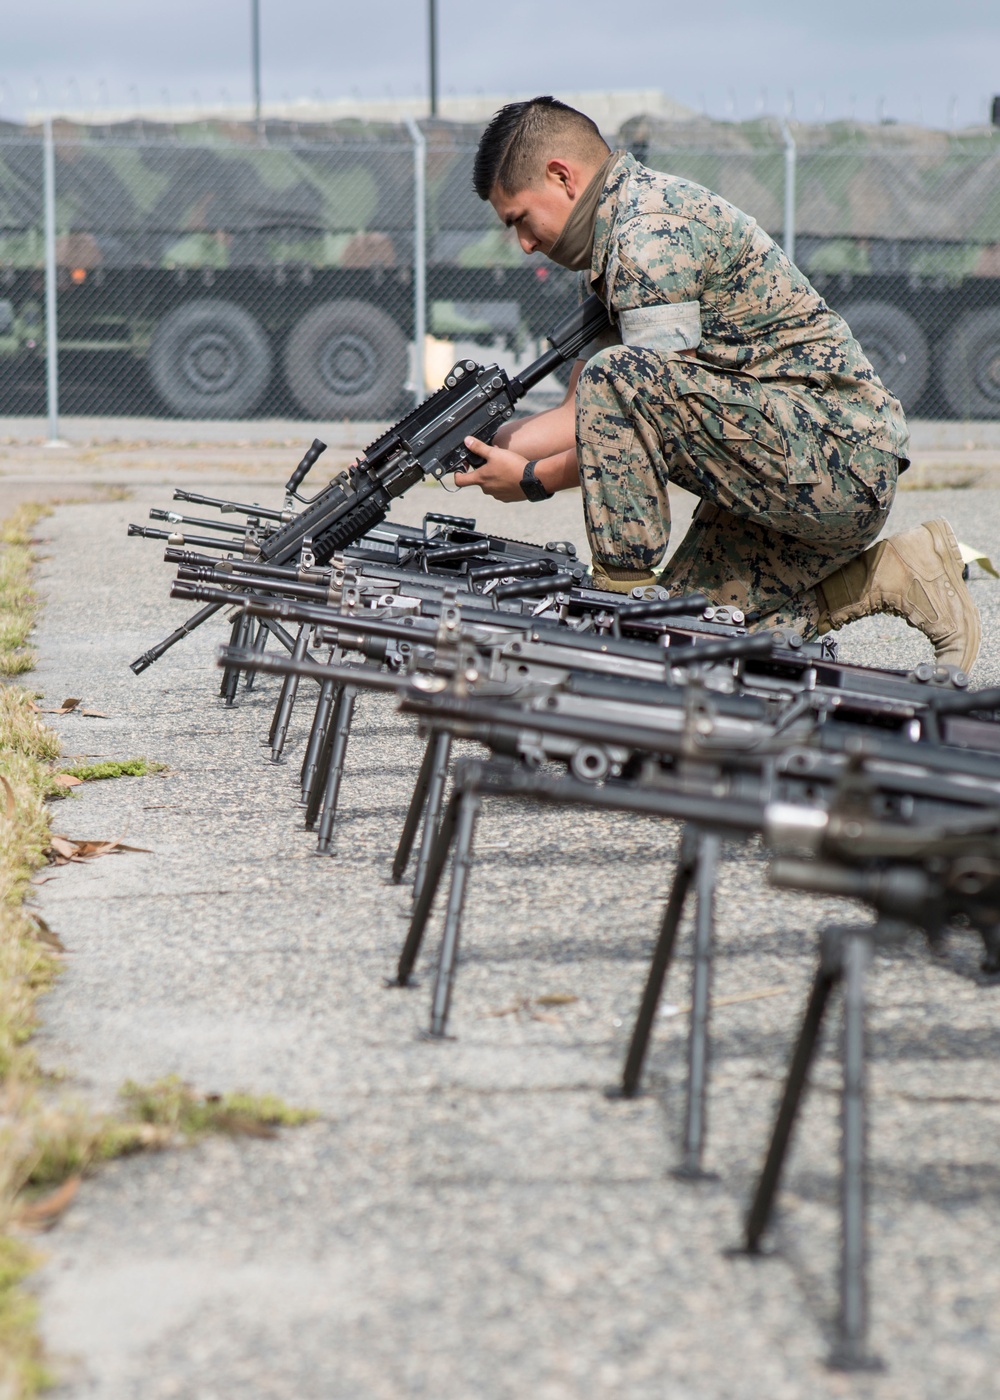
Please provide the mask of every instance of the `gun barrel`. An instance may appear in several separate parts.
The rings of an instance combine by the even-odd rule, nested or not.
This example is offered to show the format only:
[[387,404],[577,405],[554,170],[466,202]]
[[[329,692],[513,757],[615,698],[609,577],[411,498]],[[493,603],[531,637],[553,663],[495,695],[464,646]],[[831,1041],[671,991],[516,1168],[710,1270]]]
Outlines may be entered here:
[[181,533],[179,530],[169,531],[129,524],[127,534],[131,537],[138,537],[169,542],[173,546],[195,546],[199,548],[231,551],[239,546],[239,540],[234,538],[208,537]]
[[216,508],[224,512],[241,513],[283,523],[285,516],[281,510],[261,506],[255,503],[244,503],[202,495],[176,487],[173,494],[173,500]]
[[182,515],[159,508],[151,508],[149,514],[150,519],[181,526],[191,526],[224,532],[232,536],[241,536],[244,532],[245,526],[237,523]]

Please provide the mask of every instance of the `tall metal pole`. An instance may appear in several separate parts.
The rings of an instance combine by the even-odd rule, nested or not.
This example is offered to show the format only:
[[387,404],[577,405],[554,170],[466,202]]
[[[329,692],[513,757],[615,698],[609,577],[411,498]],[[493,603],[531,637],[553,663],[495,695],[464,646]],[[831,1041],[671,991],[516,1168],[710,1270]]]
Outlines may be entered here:
[[438,114],[438,50],[437,0],[428,0],[429,89],[430,107],[430,117],[435,118]]
[[413,252],[414,336],[415,348],[414,387],[415,403],[419,404],[426,394],[426,138],[413,118],[407,118],[407,124],[414,146],[414,248]]
[[45,279],[46,371],[48,428],[49,445],[58,445],[58,426],[59,406],[58,383],[57,302],[55,169],[52,117],[46,117],[44,123],[43,152],[43,183]]
[[251,50],[254,117],[258,133],[261,131],[262,124],[261,115],[260,35],[260,0],[251,0]]
[[795,261],[796,221],[796,167],[797,155],[796,144],[789,125],[787,121],[783,121],[785,179],[784,184],[784,216],[783,245],[785,253],[791,262]]

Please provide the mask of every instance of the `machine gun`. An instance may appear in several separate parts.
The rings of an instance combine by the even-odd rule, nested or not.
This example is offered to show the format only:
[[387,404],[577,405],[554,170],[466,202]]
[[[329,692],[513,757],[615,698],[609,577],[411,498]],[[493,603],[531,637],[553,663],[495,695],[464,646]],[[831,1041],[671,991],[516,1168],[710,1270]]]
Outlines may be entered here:
[[[572,358],[609,324],[607,310],[597,296],[591,296],[558,324],[549,337],[551,348],[513,379],[497,365],[483,366],[470,359],[456,363],[440,389],[369,446],[353,466],[309,501],[297,492],[324,447],[317,439],[286,483],[286,499],[300,501],[306,508],[254,545],[254,557],[266,563],[284,564],[303,555],[322,565],[337,551],[361,538],[386,518],[393,499],[427,476],[437,478],[481,464],[464,444],[467,435],[490,443],[501,426],[513,417],[517,401],[563,362]],[[138,675],[224,605],[215,602],[201,609],[176,631],[131,663],[131,670]]]

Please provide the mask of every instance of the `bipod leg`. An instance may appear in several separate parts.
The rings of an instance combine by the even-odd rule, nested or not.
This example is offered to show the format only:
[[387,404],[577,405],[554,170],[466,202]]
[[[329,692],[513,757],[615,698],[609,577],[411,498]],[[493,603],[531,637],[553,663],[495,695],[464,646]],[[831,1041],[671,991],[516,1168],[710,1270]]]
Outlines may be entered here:
[[873,948],[873,931],[871,927],[845,929],[842,947],[842,978],[844,1001],[842,1056],[842,1163],[841,1186],[842,1230],[837,1338],[827,1363],[833,1368],[850,1371],[880,1369],[882,1363],[868,1351],[867,1264],[867,1191],[865,1066],[866,1016],[865,978]]
[[343,685],[333,726],[333,741],[330,752],[330,762],[324,786],[318,827],[317,854],[327,854],[331,853],[333,831],[350,730],[357,693],[356,686]]
[[[269,630],[262,620],[258,626],[252,649],[257,654],[263,653],[269,636]],[[246,671],[244,682],[244,689],[247,693],[254,688],[257,671],[251,668]]]
[[335,687],[333,681],[323,681],[321,686],[300,773],[301,785],[301,795],[300,802],[303,806],[308,803],[316,773],[321,752],[324,744],[335,702]]
[[[225,666],[220,687],[220,695],[225,701],[227,707],[233,707],[239,683],[240,667]],[[245,647],[249,631],[253,624],[249,615],[240,613],[233,622],[230,640],[230,646],[237,648]]]
[[414,898],[418,897],[423,887],[430,855],[440,820],[443,805],[452,746],[452,734],[442,731],[435,736],[427,798],[424,809],[424,822],[413,889]]
[[393,861],[391,879],[392,884],[401,883],[407,867],[425,803],[433,764],[434,748],[437,736],[433,732],[428,738]]
[[683,1161],[673,1174],[684,1179],[703,1179],[713,1174],[704,1172],[701,1164],[706,1127],[707,1091],[710,1047],[709,1042],[710,997],[714,936],[714,893],[721,841],[715,833],[704,833],[700,835],[697,870],[695,876],[696,907],[693,972],[688,1055],[688,1076]]
[[431,854],[421,895],[414,903],[410,923],[398,964],[395,985],[407,986],[422,944],[425,929],[456,831],[460,792],[454,792],[445,810]]
[[697,865],[700,833],[688,825],[683,832],[678,863],[668,897],[623,1071],[621,1085],[609,1090],[609,1096],[632,1098],[640,1091],[640,1082],[645,1059],[666,977],[672,962],[677,933],[692,878]]
[[769,1147],[746,1222],[745,1251],[750,1254],[761,1253],[761,1240],[769,1225],[784,1163],[801,1100],[807,1085],[810,1067],[817,1048],[830,994],[840,975],[840,949],[833,936],[836,930],[824,930],[821,956],[791,1059]]
[[432,1000],[430,1036],[436,1038],[445,1037],[448,1014],[455,975],[462,917],[468,880],[476,824],[481,805],[480,793],[472,787],[462,791],[458,807],[451,883]]
[[305,812],[305,826],[307,830],[314,830],[319,815],[324,790],[330,766],[336,723],[343,687],[338,685],[334,687],[330,708],[322,738]]
[[[284,677],[269,736],[269,741],[271,748],[271,761],[277,763],[281,761],[290,722],[299,686],[300,676],[290,673]],[[307,627],[304,623],[298,630],[292,654],[292,661],[300,661],[306,654],[308,635]]]

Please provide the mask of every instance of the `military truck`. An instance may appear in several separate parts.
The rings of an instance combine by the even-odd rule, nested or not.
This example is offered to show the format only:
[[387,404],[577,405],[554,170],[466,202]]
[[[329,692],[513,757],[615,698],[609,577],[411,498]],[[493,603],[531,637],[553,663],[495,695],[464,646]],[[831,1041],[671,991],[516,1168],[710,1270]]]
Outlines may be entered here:
[[[84,128],[55,124],[56,246],[60,375],[64,398],[86,409],[110,394],[121,408],[199,417],[238,417],[261,412],[296,412],[320,419],[385,417],[398,411],[413,380],[410,347],[414,334],[414,144],[406,127],[347,122],[301,127],[269,122],[263,136],[244,124],[202,123],[174,128],[133,123],[109,128]],[[471,189],[471,163],[478,133],[440,122],[427,135],[427,331],[438,335],[503,344],[512,351],[540,335],[573,303],[573,278],[532,265]],[[0,394],[40,388],[45,373],[41,133],[0,124]]]
[[[388,417],[402,406],[413,385],[414,145],[406,126],[349,121],[304,125],[269,121],[262,134],[247,124],[212,121],[169,126],[138,122],[106,127],[55,126],[56,204],[60,371],[64,403],[80,412],[102,407],[207,418],[291,412],[318,419]],[[910,126],[796,125],[796,260],[851,326],[883,377],[913,413],[1000,418],[1000,137],[987,129],[951,135]],[[426,122],[427,329],[437,335],[517,350],[546,331],[576,296],[574,277],[537,259],[528,259],[470,187],[478,127]],[[0,404],[37,411],[45,375],[41,131],[0,123]],[[649,164],[704,183],[746,209],[781,241],[786,170],[783,133],[772,120],[736,123],[637,117],[612,139]]]

